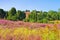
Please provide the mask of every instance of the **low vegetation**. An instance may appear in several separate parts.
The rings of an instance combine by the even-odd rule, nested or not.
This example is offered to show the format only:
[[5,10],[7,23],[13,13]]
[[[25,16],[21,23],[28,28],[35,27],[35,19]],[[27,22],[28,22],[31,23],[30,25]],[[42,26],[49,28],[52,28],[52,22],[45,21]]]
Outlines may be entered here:
[[[17,21],[13,21],[5,20],[0,20],[0,40],[60,40],[60,24],[54,23],[56,24],[45,24],[41,23],[43,24],[39,23],[34,23],[24,22],[26,23],[19,21],[21,22]],[[32,25],[31,26],[31,24],[32,24]],[[28,25],[29,25],[29,26],[28,27]]]
[[45,26],[47,27],[42,27],[38,28],[30,29],[26,27],[19,27],[12,29],[7,28],[3,29],[5,28],[0,28],[0,40],[60,40],[60,29],[59,29],[55,26],[51,27]]

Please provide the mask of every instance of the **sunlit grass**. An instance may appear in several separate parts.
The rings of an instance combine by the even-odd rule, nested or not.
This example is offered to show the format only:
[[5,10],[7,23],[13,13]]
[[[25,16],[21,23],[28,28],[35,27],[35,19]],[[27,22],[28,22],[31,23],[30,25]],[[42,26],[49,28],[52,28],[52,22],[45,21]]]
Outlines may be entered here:
[[[20,40],[18,39],[28,40],[32,39],[30,40],[38,40],[36,39],[42,40],[60,40],[60,29],[59,29],[55,26],[50,28],[49,29],[47,25],[46,27],[41,27],[38,29],[31,29],[23,27],[19,27],[12,29],[4,28],[6,29],[0,28],[0,36],[4,38],[6,38],[7,35],[9,35],[13,36],[13,39]],[[15,37],[15,38],[14,39],[14,37]],[[39,39],[39,38],[40,38],[41,39]]]

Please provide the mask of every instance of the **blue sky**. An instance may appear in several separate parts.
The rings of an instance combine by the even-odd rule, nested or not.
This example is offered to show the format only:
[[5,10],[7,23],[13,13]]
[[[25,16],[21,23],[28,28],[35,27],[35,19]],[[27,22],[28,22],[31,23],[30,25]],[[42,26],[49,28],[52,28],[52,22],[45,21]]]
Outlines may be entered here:
[[32,10],[36,10],[34,9],[39,10],[47,11],[52,10],[58,10],[59,7],[60,9],[60,0],[0,0],[0,8],[5,9],[3,10],[8,10],[12,8],[13,7],[14,7],[18,10],[27,10],[25,9]]

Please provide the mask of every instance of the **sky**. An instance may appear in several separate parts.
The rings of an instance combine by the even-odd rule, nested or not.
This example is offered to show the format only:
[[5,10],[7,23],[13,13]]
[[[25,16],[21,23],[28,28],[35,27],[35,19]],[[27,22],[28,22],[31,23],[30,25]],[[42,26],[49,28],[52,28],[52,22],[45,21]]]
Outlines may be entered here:
[[5,10],[9,10],[13,7],[14,7],[18,10],[39,10],[46,11],[53,10],[57,11],[60,7],[60,0],[0,0],[0,8],[4,9]]

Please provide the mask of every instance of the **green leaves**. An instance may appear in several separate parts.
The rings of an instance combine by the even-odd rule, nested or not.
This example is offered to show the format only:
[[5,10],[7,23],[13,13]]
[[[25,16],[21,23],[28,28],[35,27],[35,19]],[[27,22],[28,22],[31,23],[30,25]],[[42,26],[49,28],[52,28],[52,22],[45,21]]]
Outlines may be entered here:
[[18,10],[16,14],[17,15],[17,19],[20,20],[26,19],[25,18],[26,16],[24,12],[19,10]]
[[0,18],[4,18],[6,15],[5,11],[2,9],[0,9]]
[[7,19],[10,20],[17,20],[15,15],[16,13],[16,9],[14,7],[12,8],[11,9],[8,13]]
[[[2,9],[0,9],[0,18],[3,19],[14,20],[18,20],[22,21],[27,20],[28,23],[29,22],[35,22],[44,23],[48,23],[48,21],[60,20],[60,9],[57,11],[49,10],[48,12],[44,11],[31,10],[33,11],[29,12],[31,11],[27,10],[26,11],[27,12],[24,11],[18,10],[16,12],[16,8],[12,7],[9,11],[5,11]],[[28,12],[27,13],[27,14],[25,13]],[[27,15],[27,19],[26,18]]]

